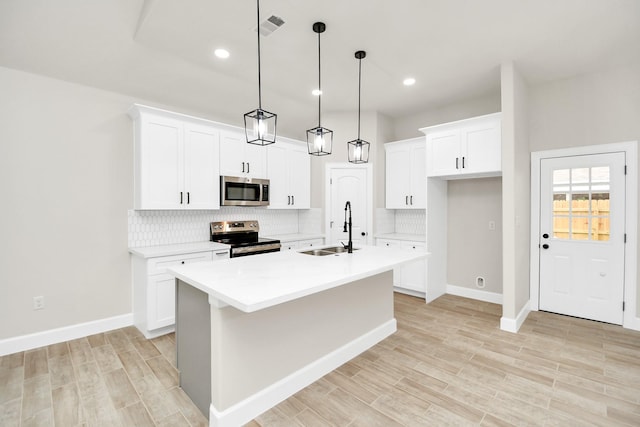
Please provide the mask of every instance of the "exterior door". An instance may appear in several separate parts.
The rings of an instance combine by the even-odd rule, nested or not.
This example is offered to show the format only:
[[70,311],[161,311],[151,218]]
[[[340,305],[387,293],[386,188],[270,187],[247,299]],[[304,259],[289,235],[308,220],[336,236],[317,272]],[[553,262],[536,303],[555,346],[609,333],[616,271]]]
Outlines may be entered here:
[[541,159],[540,172],[540,258],[539,309],[547,311],[622,325],[623,317],[625,235],[625,153],[609,153],[578,156]]
[[367,210],[369,205],[367,199],[368,195],[367,170],[363,168],[351,168],[347,166],[343,168],[330,168],[330,205],[327,210],[330,214],[329,244],[348,243],[348,233],[344,231],[346,201],[350,201],[352,216],[352,239],[354,246],[360,244],[367,244],[368,220]]

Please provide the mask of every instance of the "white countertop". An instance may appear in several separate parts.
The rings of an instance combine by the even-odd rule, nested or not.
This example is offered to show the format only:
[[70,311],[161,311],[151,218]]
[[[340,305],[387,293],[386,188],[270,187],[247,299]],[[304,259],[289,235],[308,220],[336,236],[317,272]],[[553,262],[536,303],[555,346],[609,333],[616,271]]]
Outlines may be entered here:
[[189,264],[168,268],[169,273],[220,301],[245,312],[252,312],[306,296],[387,271],[399,265],[427,257],[428,253],[411,251],[399,251],[383,247],[363,246],[352,254],[344,253],[326,256],[315,256],[303,254],[298,251],[283,251],[214,261]]
[[424,234],[415,234],[393,233],[388,233],[386,234],[379,234],[375,235],[375,238],[395,240],[410,241],[425,242],[426,238]]
[[307,240],[318,239],[324,239],[325,235],[323,234],[299,233],[291,233],[293,234],[271,235],[267,236],[263,236],[263,237],[280,240],[283,243],[295,241]]
[[197,252],[212,251],[227,250],[231,247],[228,245],[215,242],[205,241],[201,242],[196,242],[179,244],[163,245],[143,247],[137,247],[129,248],[129,252],[143,258],[149,258],[174,255],[180,255]]

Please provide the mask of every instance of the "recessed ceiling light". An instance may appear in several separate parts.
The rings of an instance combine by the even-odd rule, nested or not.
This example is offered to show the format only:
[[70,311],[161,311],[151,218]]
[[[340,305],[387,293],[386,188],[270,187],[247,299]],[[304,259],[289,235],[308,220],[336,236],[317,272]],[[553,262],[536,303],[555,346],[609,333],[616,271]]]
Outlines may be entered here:
[[215,49],[214,52],[215,56],[219,58],[224,59],[228,58],[230,55],[229,51],[225,50],[227,49],[217,48],[219,49]]
[[416,82],[415,78],[413,78],[409,77],[411,78],[406,78],[403,80],[403,84],[406,86],[411,86],[415,84]]
[[313,89],[315,90],[312,90],[312,95],[317,96],[321,95],[322,93],[322,91],[317,89]]

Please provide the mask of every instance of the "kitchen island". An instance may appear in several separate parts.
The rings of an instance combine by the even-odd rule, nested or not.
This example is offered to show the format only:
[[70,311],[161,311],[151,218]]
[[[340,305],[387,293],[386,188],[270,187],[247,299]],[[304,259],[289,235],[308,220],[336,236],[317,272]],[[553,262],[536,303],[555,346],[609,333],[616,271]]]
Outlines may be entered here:
[[397,331],[393,310],[393,268],[426,257],[424,253],[403,252],[381,247],[364,246],[351,253],[342,253],[325,256],[315,256],[294,251],[278,252],[174,267],[169,270],[177,279],[176,322],[177,361],[181,386],[203,413],[209,414],[210,425],[223,427],[242,425]]

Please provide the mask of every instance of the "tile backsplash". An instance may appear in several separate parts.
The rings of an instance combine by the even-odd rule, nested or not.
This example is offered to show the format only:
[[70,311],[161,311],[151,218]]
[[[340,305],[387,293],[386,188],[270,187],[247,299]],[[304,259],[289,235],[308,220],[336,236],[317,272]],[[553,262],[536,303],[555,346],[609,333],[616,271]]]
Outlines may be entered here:
[[395,210],[395,233],[426,235],[426,209],[416,209],[414,210]]
[[376,234],[400,233],[405,234],[426,235],[426,209],[404,210],[393,210],[380,208],[376,210]]
[[263,208],[239,207],[223,207],[219,210],[186,211],[142,211],[128,210],[128,247],[140,247],[193,242],[209,240],[209,223],[213,221],[236,220],[258,220],[260,224],[260,235],[265,236],[296,233],[300,232],[311,233],[319,233],[321,229],[321,209],[314,209],[298,211],[294,210],[271,210]]

